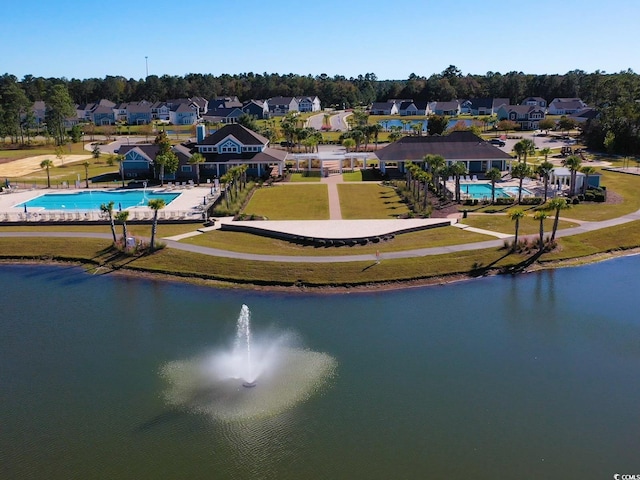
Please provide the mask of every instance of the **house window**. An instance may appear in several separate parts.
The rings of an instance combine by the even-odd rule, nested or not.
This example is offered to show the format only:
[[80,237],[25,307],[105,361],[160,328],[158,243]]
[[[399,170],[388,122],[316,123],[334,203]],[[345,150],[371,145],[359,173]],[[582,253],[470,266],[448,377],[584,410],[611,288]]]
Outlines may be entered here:
[[190,173],[192,172],[192,168],[191,165],[184,165],[181,167],[181,171],[184,173]]

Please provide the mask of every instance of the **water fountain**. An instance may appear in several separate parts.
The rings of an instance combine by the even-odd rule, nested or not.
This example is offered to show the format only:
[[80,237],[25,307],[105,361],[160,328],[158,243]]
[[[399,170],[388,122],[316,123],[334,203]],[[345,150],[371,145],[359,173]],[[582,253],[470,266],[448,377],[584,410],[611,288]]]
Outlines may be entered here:
[[337,363],[330,355],[303,348],[296,336],[289,332],[255,335],[251,327],[251,312],[247,306],[243,305],[236,322],[236,335],[232,347],[219,349],[190,359],[172,361],[162,367],[160,373],[168,385],[163,396],[169,405],[194,412],[207,414],[217,420],[228,421],[270,417],[283,412],[306,400],[323,387],[334,373]]

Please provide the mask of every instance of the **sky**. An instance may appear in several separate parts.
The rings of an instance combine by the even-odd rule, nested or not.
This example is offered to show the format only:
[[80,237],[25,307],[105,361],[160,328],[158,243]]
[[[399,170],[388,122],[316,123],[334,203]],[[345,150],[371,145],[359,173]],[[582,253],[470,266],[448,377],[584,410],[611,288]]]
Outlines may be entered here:
[[268,73],[356,77],[372,72],[380,79],[406,79],[412,73],[427,77],[454,64],[464,75],[514,71],[533,74],[561,74],[573,70],[615,72],[630,69],[640,73],[640,37],[637,32],[640,15],[640,0],[537,0],[533,1],[419,0],[406,1],[382,0],[193,0],[186,2],[162,0],[57,0],[32,0],[26,4],[8,0],[0,17],[0,74],[9,73],[21,79],[28,74],[41,77],[100,78],[110,75],[139,79],[152,75]]

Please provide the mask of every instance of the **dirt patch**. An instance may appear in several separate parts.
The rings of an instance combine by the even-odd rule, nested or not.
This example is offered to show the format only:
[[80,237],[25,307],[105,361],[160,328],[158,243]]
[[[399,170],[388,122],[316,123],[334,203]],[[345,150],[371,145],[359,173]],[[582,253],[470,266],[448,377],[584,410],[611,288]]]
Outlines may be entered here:
[[0,162],[0,177],[19,177],[33,173],[42,171],[40,164],[43,160],[47,159],[51,160],[56,167],[66,164],[75,162],[90,158],[91,158],[91,154],[85,155],[65,155],[61,160],[54,155],[41,155],[15,160],[4,161]]

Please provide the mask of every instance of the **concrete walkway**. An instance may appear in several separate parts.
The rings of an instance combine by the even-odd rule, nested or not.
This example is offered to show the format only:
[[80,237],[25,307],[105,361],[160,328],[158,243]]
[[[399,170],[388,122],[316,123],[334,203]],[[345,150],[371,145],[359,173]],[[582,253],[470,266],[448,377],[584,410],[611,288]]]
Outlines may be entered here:
[[[178,250],[206,255],[253,261],[291,263],[338,263],[368,261],[376,261],[376,254],[321,256],[304,256],[262,255],[236,252],[180,243],[173,240],[165,240],[168,247]],[[384,259],[398,259],[447,254],[451,253],[501,247],[505,240],[498,239],[487,241],[465,244],[391,252],[383,252]],[[640,209],[638,211],[613,219],[596,222],[586,222],[581,226],[557,231],[556,237],[564,237],[611,227],[635,221],[640,220]],[[111,239],[111,233],[67,232],[43,232],[0,232],[0,238],[44,238],[48,237],[61,238],[94,238]]]
[[321,182],[327,185],[328,189],[329,210],[330,220],[341,220],[342,218],[338,189],[337,185],[344,182],[341,174],[333,174],[326,177],[322,178]]

